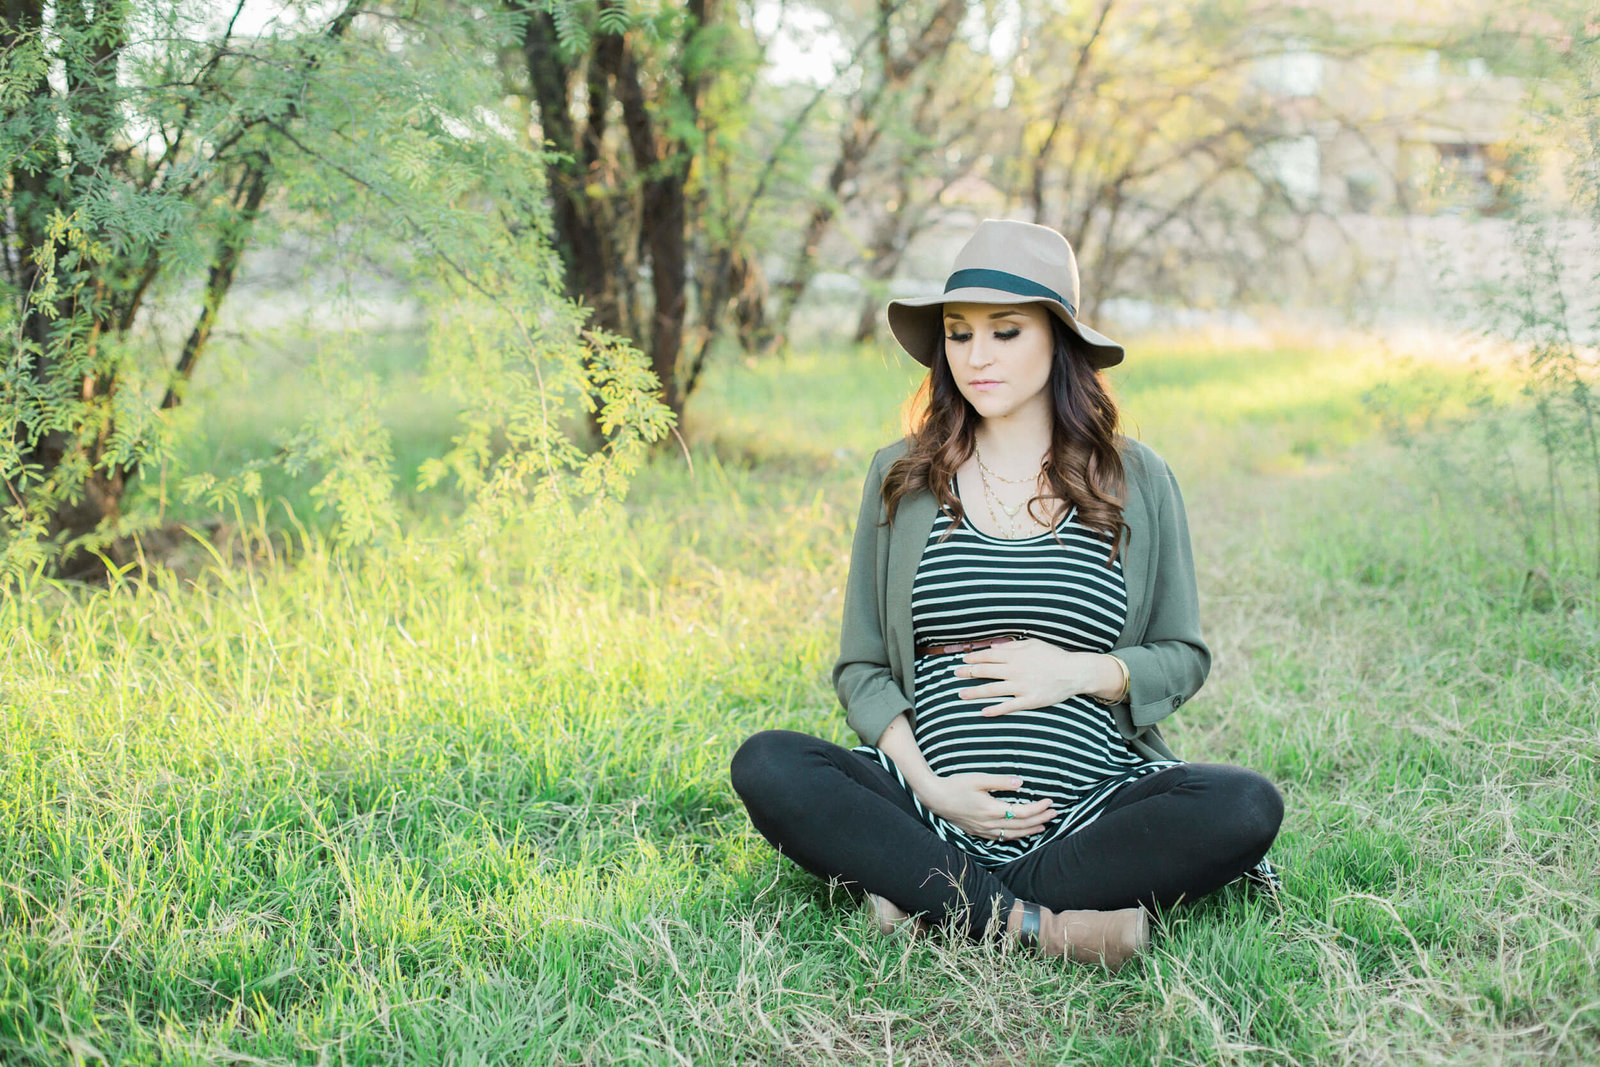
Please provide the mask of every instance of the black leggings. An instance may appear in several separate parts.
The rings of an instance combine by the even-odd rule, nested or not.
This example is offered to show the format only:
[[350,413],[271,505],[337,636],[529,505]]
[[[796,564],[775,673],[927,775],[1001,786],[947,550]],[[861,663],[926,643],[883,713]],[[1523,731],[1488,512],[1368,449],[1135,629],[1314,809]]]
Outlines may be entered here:
[[759,833],[808,872],[877,893],[907,911],[979,936],[996,913],[1002,923],[1017,898],[1035,901],[1052,910],[1117,909],[1141,904],[1157,910],[1200,898],[1240,876],[1261,860],[1278,832],[1284,808],[1278,790],[1261,774],[1225,764],[1182,764],[1137,779],[1117,791],[1094,823],[990,870],[939,837],[918,817],[910,793],[875,760],[813,736],[771,729],[749,737],[732,758],[732,782]]

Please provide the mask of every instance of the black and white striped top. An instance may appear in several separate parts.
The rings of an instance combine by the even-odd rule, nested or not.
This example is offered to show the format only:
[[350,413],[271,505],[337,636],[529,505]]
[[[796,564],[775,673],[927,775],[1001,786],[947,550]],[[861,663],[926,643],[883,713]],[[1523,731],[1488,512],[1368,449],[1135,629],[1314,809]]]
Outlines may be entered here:
[[[1020,804],[1048,796],[1059,813],[1044,832],[1014,842],[975,838],[916,803],[919,814],[940,836],[988,866],[999,866],[1093,822],[1113,792],[1134,779],[1177,763],[1149,760],[1125,743],[1106,707],[1085,695],[1050,706],[985,719],[977,713],[998,700],[962,700],[957,691],[985,684],[986,679],[954,676],[964,656],[952,653],[919,657],[914,674],[914,735],[932,770],[941,775],[974,772],[1017,775],[1025,783],[1017,792],[995,791],[992,796]],[[1078,522],[1074,507],[1054,530],[1016,541],[988,536],[963,520],[947,540],[940,540],[952,519],[941,509],[921,557],[912,587],[912,618],[916,645],[945,644],[1011,634],[1038,638],[1072,651],[1106,652],[1112,649],[1126,618],[1127,596],[1120,559],[1107,567],[1110,539]],[[875,757],[905,784],[895,763],[878,748],[862,745],[855,750]]]

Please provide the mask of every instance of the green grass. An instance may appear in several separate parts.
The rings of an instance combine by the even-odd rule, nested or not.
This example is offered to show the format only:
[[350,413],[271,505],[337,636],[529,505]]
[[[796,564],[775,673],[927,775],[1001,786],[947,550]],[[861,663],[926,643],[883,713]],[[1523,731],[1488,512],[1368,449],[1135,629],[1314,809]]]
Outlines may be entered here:
[[[1289,812],[1275,855],[1288,886],[1276,905],[1232,887],[1177,916],[1146,959],[1115,977],[979,946],[879,938],[857,902],[783,862],[751,829],[726,780],[727,758],[747,733],[778,725],[848,739],[828,678],[859,482],[872,449],[892,437],[914,368],[873,353],[812,353],[719,374],[692,410],[693,461],[668,453],[644,472],[606,538],[574,546],[514,527],[483,557],[431,551],[419,536],[362,557],[333,554],[317,532],[293,533],[254,565],[103,592],[38,585],[0,603],[0,1063],[741,1063],[1584,1064],[1600,1060],[1600,830],[1600,638],[1592,596],[1530,604],[1510,532],[1384,443],[1363,394],[1397,372],[1359,351],[1169,347],[1134,351],[1115,379],[1131,425],[1173,463],[1190,511],[1214,674],[1166,733],[1183,756],[1256,766],[1281,784]],[[213,433],[237,429],[237,455],[270,441],[275,405],[298,401],[265,389],[196,412]],[[1411,367],[1399,385],[1426,391],[1453,372]],[[435,438],[398,417],[398,453]]]

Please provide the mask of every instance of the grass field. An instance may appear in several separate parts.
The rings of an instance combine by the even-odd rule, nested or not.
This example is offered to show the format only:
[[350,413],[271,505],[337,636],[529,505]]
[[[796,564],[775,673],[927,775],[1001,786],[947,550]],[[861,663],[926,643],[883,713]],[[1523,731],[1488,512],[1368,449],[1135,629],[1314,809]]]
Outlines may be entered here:
[[[538,529],[508,528],[490,553],[460,561],[405,542],[346,556],[303,527],[251,565],[217,567],[191,580],[97,592],[38,585],[0,603],[0,1063],[881,1064],[1587,1064],[1600,1061],[1600,636],[1591,585],[1531,599],[1513,530],[1385,440],[1362,396],[1385,380],[1401,400],[1452,384],[1448,364],[1394,367],[1354,346],[1250,348],[1149,343],[1114,378],[1129,429],[1167,456],[1186,495],[1200,574],[1203,621],[1217,658],[1210,682],[1165,731],[1182,756],[1251,765],[1280,783],[1289,812],[1274,854],[1288,887],[1277,903],[1231,887],[1173,919],[1148,957],[1116,976],[965,943],[880,938],[858,902],[782,861],[752,830],[726,779],[728,757],[747,733],[779,725],[848,740],[828,678],[859,483],[873,448],[893,437],[912,369],[875,353],[803,355],[719,374],[691,410],[692,463],[669,453],[641,474],[604,540],[555,545]],[[263,390],[203,412],[213,448],[246,454],[269,436],[273,397]],[[440,425],[402,397],[392,407],[401,458]]]

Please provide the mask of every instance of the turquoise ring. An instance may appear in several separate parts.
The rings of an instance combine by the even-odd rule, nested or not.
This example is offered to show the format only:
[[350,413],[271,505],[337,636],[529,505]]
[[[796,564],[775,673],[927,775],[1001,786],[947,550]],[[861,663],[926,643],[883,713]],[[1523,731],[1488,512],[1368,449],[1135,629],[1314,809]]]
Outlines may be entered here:
[[1004,816],[1005,819],[1009,820],[1014,818],[1014,813],[1009,809],[1005,811]]

